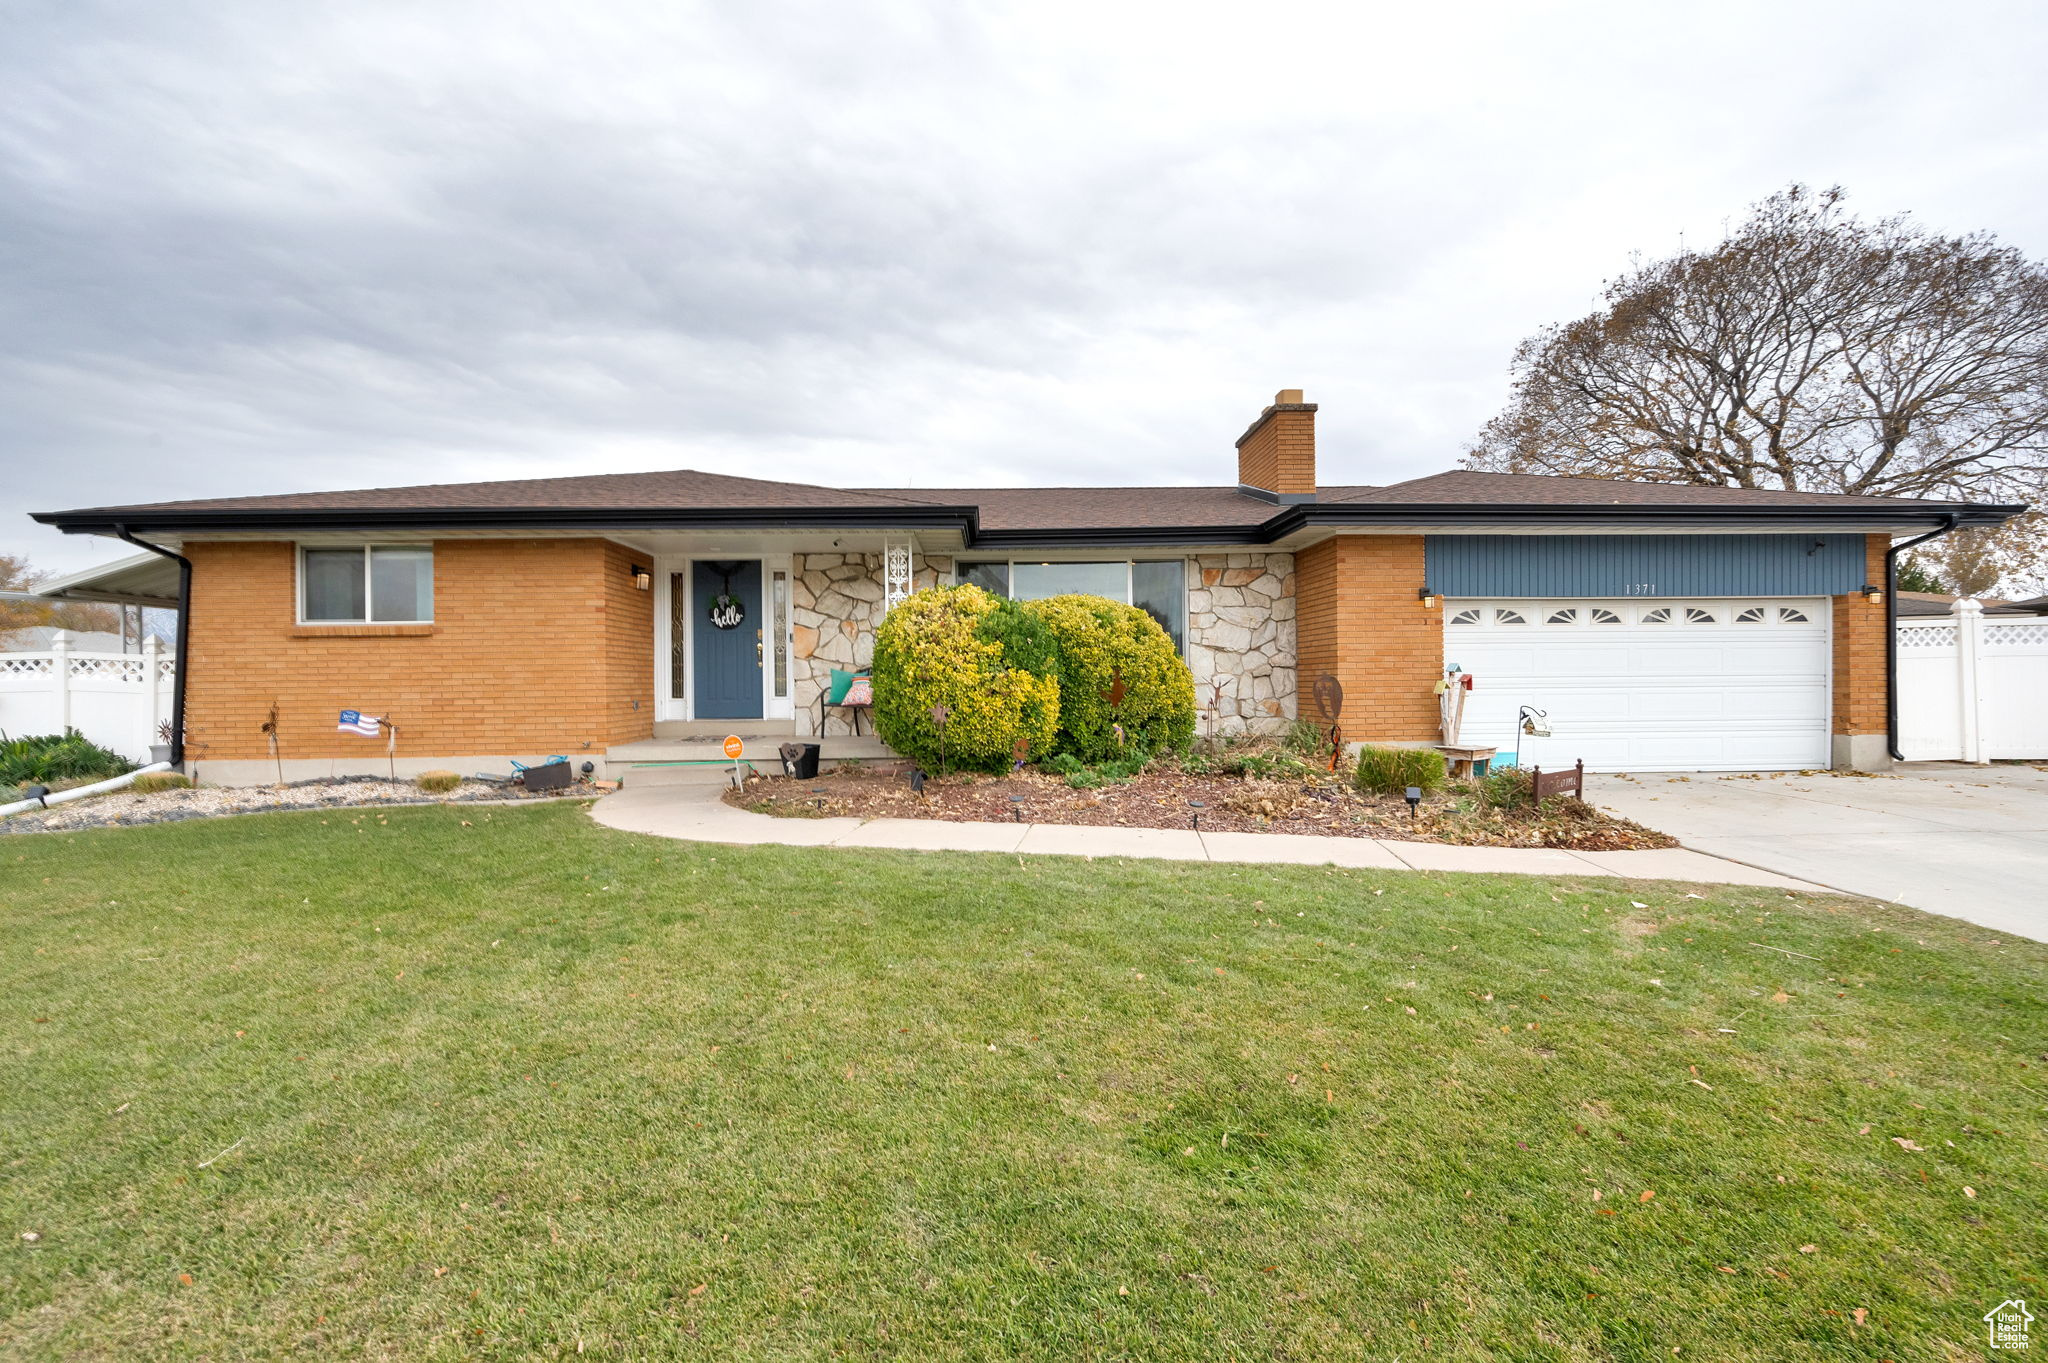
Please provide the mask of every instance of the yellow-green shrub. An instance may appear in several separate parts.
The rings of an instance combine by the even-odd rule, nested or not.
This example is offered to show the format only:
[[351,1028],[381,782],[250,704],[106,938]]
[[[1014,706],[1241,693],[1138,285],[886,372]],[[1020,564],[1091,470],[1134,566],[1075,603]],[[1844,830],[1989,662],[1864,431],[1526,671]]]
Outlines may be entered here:
[[[934,770],[946,767],[994,771],[1007,767],[1021,738],[1033,759],[1049,753],[1058,722],[1061,686],[1052,671],[1050,646],[1014,604],[971,585],[918,591],[890,611],[877,630],[873,662],[874,718],[877,733],[891,749]],[[939,704],[949,709],[942,733],[931,712]]]
[[189,788],[194,784],[189,777],[181,773],[166,771],[143,774],[135,778],[128,789],[138,794],[148,794],[173,789]]
[[[1025,603],[1024,610],[1042,620],[1051,631],[1057,654],[1061,688],[1057,749],[1092,764],[1143,752],[1185,749],[1194,737],[1195,709],[1192,675],[1163,628],[1144,610],[1099,596],[1065,595]],[[1108,697],[1119,673],[1125,690],[1120,705],[1113,707]]]

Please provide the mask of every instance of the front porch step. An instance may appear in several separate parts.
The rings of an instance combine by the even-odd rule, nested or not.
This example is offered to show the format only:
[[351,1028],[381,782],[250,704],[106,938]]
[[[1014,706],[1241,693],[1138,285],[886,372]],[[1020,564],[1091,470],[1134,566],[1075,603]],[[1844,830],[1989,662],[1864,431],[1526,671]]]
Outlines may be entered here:
[[774,738],[779,741],[793,736],[795,727],[794,720],[785,718],[768,720],[758,719],[722,720],[658,721],[653,725],[654,738],[659,739],[697,739],[720,740],[728,734],[736,734],[747,740]]
[[[683,738],[656,738],[612,747],[605,756],[605,777],[631,786],[723,784],[729,780],[732,764],[722,751],[722,733],[717,739]],[[783,741],[818,742],[821,746],[821,760],[827,769],[845,761],[881,762],[899,760],[879,739],[869,736],[834,735],[821,738],[799,738],[783,733],[754,739],[741,734],[745,749],[742,760],[764,774],[780,774],[782,769],[778,750]]]

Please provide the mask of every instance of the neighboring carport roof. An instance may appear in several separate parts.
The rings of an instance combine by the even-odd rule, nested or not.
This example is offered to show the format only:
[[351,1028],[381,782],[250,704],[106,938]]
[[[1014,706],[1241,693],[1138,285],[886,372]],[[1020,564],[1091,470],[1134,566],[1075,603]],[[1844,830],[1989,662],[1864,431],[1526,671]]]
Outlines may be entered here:
[[33,594],[39,597],[70,601],[177,608],[179,593],[179,569],[177,563],[153,553],[144,553],[40,583]]
[[[1897,593],[1896,614],[1902,618],[1945,618],[1953,614],[1955,603],[1961,598],[1952,594],[1901,591]],[[1977,598],[1986,616],[2005,617],[2048,615],[2048,595],[2020,601],[1989,597]]]

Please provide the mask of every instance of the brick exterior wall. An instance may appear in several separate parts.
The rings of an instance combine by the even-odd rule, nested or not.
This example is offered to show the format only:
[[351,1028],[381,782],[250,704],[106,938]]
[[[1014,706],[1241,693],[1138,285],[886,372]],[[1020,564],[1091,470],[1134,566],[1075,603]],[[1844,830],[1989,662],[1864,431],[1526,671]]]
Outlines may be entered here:
[[[1884,735],[1887,728],[1886,605],[1869,603],[1860,593],[1833,598],[1833,681],[1832,732],[1837,735]],[[1889,536],[1867,535],[1865,582],[1882,585]]]
[[186,755],[195,762],[266,759],[269,753],[261,726],[276,701],[282,757],[288,760],[382,756],[382,742],[336,732],[336,714],[346,707],[397,720],[399,758],[593,751],[653,734],[653,593],[635,589],[628,568],[646,558],[604,540],[438,540],[434,545],[434,623],[426,626],[297,626],[295,545],[288,542],[190,543],[184,550],[193,565]]
[[[1334,674],[1344,689],[1342,728],[1348,742],[1426,743],[1438,740],[1438,709],[1432,689],[1443,667],[1443,622],[1441,608],[1424,609],[1416,594],[1424,582],[1424,543],[1421,536],[1338,536],[1296,553],[1297,634],[1300,690],[1305,697],[1323,673]],[[1303,700],[1302,713],[1313,714],[1313,704]]]
[[1282,494],[1314,494],[1316,490],[1315,453],[1315,405],[1301,402],[1299,391],[1289,390],[1267,410],[1238,443],[1239,484]]

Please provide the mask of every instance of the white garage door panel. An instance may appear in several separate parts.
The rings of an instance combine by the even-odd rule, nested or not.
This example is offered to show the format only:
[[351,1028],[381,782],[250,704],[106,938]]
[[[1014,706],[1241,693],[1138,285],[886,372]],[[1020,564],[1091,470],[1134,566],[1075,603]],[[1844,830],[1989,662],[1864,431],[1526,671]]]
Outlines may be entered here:
[[[1548,711],[1553,738],[1522,738],[1522,763],[1555,767],[1583,759],[1592,770],[1764,770],[1824,767],[1829,750],[1829,603],[1823,599],[1749,599],[1733,601],[1446,601],[1446,657],[1474,675],[1476,687],[1468,696],[1463,739],[1514,751],[1518,708],[1525,703]],[[1529,623],[1499,625],[1495,611],[1513,611]],[[1643,617],[1660,608],[1671,611],[1670,623],[1647,622]],[[1619,624],[1594,624],[1596,610],[1619,616]],[[1570,623],[1548,623],[1561,611],[1571,611]]]
[[1536,653],[1535,671],[1538,675],[1598,679],[1629,673],[1633,664],[1628,649],[1602,649]]

